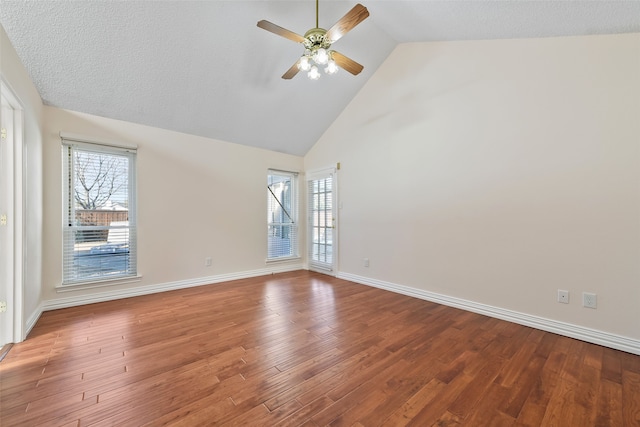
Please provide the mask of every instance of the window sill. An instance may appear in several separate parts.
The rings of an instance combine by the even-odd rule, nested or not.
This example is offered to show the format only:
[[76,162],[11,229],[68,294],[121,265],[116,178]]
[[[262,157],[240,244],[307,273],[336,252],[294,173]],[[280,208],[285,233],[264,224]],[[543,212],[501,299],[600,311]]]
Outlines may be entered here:
[[273,258],[269,258],[265,260],[265,263],[268,264],[284,262],[293,261],[297,261],[301,260],[301,256],[288,256],[290,257]]
[[80,290],[98,288],[102,287],[113,286],[130,283],[139,282],[142,278],[142,276],[128,276],[126,277],[121,277],[112,279],[77,283],[66,284],[62,284],[56,287],[56,292],[61,293]]

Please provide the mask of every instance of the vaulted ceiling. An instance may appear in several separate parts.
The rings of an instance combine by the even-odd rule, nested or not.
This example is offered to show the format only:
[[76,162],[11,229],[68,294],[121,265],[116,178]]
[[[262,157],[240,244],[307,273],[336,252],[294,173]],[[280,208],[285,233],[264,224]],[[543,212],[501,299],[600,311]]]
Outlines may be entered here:
[[[265,19],[300,34],[315,26],[315,1],[68,1],[64,2],[0,0],[0,21],[46,105],[303,156],[319,138],[399,43],[458,40],[542,37],[640,32],[640,1],[510,1],[478,0],[472,1],[360,0],[371,15],[332,47],[365,66],[358,77],[343,71],[312,82],[301,73],[291,81],[280,78],[302,53],[302,46],[258,28],[256,22]],[[355,5],[354,1],[320,0],[319,27],[329,28]]]

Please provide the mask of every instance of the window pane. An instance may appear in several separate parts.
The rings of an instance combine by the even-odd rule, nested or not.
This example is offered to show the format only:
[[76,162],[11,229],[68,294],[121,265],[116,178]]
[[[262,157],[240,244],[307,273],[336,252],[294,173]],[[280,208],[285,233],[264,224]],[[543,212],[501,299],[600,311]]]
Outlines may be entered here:
[[65,283],[92,281],[136,274],[135,239],[135,220],[131,219],[129,207],[133,205],[133,187],[130,182],[133,154],[96,152],[75,147],[66,147],[67,153],[66,165],[68,182],[66,196],[68,208],[64,231],[63,277]]
[[309,213],[311,237],[313,244],[310,249],[310,261],[322,264],[331,264],[333,252],[332,246],[333,228],[334,223],[332,209],[332,177],[315,180],[310,180],[308,185],[309,193],[309,206],[311,211]]
[[267,198],[268,202],[267,207],[268,239],[267,258],[271,258],[288,257],[297,255],[297,227],[296,220],[297,203],[295,191],[295,174],[279,173],[268,173],[267,186]]
[[291,243],[294,236],[294,232],[291,225],[270,225],[268,228],[268,258],[273,258],[289,256],[293,255]]

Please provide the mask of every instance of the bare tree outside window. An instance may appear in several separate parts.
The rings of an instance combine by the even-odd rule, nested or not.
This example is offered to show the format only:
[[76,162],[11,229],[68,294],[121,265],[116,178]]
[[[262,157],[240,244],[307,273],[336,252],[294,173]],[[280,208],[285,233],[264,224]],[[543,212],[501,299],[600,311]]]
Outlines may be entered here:
[[128,162],[127,158],[114,155],[75,151],[74,164],[75,179],[74,198],[78,209],[92,210],[101,209],[108,205],[112,205],[114,201],[124,205],[126,201],[126,196],[128,172],[127,173]]

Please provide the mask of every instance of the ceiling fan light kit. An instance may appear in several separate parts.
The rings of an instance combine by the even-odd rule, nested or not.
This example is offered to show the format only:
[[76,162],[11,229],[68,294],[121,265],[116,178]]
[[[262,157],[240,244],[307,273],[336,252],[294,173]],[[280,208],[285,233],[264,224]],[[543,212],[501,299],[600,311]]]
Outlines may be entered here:
[[258,21],[257,26],[273,33],[302,44],[305,48],[303,55],[281,78],[286,79],[292,79],[300,70],[306,71],[309,79],[316,80],[321,77],[320,68],[324,68],[326,74],[335,74],[341,67],[355,76],[362,71],[363,66],[336,51],[330,49],[331,45],[369,16],[368,10],[360,4],[356,5],[333,26],[328,30],[318,27],[318,0],[316,0],[316,27],[309,30],[302,36],[265,20]]
[[318,66],[324,66],[324,72],[327,74],[334,74],[338,71],[338,67],[336,63],[332,58],[332,51],[328,51],[322,47],[314,50],[306,49],[304,53],[297,63],[298,68],[303,71],[307,71],[307,76],[312,80],[318,80],[321,74],[320,74]]

